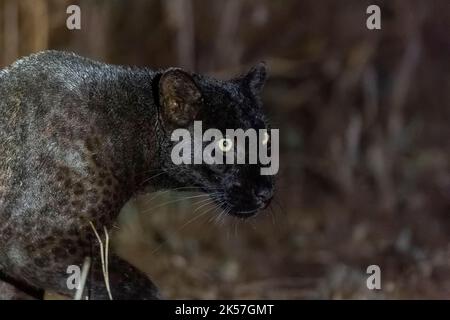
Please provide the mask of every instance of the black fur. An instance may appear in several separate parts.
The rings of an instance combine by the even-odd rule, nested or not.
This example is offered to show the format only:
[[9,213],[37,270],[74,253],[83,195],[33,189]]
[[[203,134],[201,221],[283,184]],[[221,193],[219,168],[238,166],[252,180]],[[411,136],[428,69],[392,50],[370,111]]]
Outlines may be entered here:
[[[228,81],[221,81],[175,69],[156,71],[103,64],[70,53],[47,51],[21,59],[0,73],[0,269],[9,276],[34,287],[72,295],[66,286],[66,267],[72,264],[81,266],[86,256],[94,256],[90,280],[91,299],[106,299],[107,295],[97,255],[97,243],[89,224],[93,222],[101,235],[103,226],[110,227],[127,200],[138,192],[183,186],[195,186],[206,192],[219,188],[223,191],[218,201],[224,200],[231,213],[248,217],[267,204],[273,194],[273,178],[259,175],[259,165],[184,165],[175,167],[170,158],[173,143],[170,139],[171,130],[182,126],[192,130],[193,119],[202,120],[205,128],[266,128],[267,124],[262,112],[259,94],[265,79],[265,67],[260,65],[244,76]],[[110,279],[112,295],[116,299],[153,299],[159,297],[157,289],[145,274],[113,255],[110,260]],[[178,103],[167,107],[172,98]]]

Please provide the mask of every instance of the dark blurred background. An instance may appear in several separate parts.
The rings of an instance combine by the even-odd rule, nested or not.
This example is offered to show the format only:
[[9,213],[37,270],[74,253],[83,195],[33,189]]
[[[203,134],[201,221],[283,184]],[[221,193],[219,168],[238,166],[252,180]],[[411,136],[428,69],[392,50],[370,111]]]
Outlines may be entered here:
[[[66,50],[110,63],[145,66],[155,69],[176,66],[225,78],[244,72],[258,61],[266,61],[270,71],[263,98],[272,126],[280,129],[281,151],[276,200],[268,210],[257,217],[244,221],[228,218],[217,220],[213,207],[206,215],[199,202],[181,193],[159,193],[137,198],[126,207],[115,230],[115,249],[150,275],[168,298],[450,298],[450,2],[446,0],[337,1],[319,0],[242,0],[211,1],[201,0],[83,0],[0,0],[0,63],[5,66],[22,56],[48,48]],[[66,27],[66,7],[75,3],[81,7],[82,30],[69,31]],[[381,267],[382,290],[372,291],[366,288],[366,267],[375,263]],[[366,29],[366,7],[374,3],[381,7],[382,30]]]

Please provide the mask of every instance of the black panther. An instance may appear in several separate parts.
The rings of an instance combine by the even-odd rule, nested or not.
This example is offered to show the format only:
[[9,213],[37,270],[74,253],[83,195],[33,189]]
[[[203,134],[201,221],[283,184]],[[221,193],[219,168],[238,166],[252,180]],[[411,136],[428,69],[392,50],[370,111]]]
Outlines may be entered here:
[[[110,228],[125,203],[137,193],[180,187],[194,187],[204,192],[214,194],[215,200],[231,214],[243,217],[254,215],[271,201],[274,189],[273,176],[260,176],[258,164],[240,165],[174,165],[170,156],[174,142],[169,138],[176,127],[191,130],[194,121],[202,121],[205,128],[254,128],[269,128],[262,109],[260,94],[266,78],[265,65],[259,64],[246,74],[227,81],[222,81],[174,68],[159,71],[105,64],[65,52],[46,51],[20,59],[10,66],[0,71],[0,270],[8,279],[34,290],[47,290],[70,296],[74,294],[66,286],[68,265],[82,265],[86,256],[92,257],[88,288],[90,299],[108,299],[95,237],[91,224],[103,235],[103,227]],[[109,280],[113,299],[159,299],[159,291],[148,277],[125,261],[111,253],[109,260]]]

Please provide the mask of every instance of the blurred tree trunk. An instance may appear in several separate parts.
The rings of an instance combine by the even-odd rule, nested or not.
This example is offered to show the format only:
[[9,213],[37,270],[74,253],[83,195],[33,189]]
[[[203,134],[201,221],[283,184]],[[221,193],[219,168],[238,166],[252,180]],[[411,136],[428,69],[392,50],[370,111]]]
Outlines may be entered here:
[[21,13],[23,14],[21,34],[23,40],[20,43],[21,52],[26,55],[30,53],[44,50],[48,48],[49,30],[49,13],[47,0],[23,0],[17,1],[20,5]]
[[7,65],[14,61],[18,57],[19,51],[19,36],[18,3],[16,0],[4,0],[3,7],[3,57],[2,61],[3,65]]
[[190,0],[169,0],[164,2],[166,5],[166,10],[169,24],[176,30],[176,42],[177,58],[179,65],[191,70],[195,68],[195,40],[194,17],[192,1]]
[[111,10],[111,5],[104,1],[83,0],[80,5],[82,13],[82,26],[83,34],[87,42],[89,53],[92,57],[99,59],[107,59],[108,44],[109,18]]
[[216,67],[225,68],[231,65],[239,65],[241,58],[243,45],[239,41],[238,34],[243,3],[242,1],[230,0],[232,1],[216,2],[222,8],[216,12],[220,12],[219,21],[219,26],[218,35],[216,39],[216,47],[217,63]]
[[[94,59],[106,61],[108,60],[109,52],[111,51],[109,47],[110,31],[111,31],[110,24],[111,15],[115,7],[116,1],[106,1],[82,0],[78,3],[81,10],[81,30],[74,30],[69,32],[72,37],[70,47],[71,50],[83,55],[86,55]],[[110,37],[114,38],[114,34]]]

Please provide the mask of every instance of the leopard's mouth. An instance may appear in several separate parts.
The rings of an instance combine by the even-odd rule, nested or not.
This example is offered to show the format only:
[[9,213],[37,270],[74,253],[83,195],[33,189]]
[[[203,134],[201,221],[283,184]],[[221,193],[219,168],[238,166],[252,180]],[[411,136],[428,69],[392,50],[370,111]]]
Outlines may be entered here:
[[210,195],[214,202],[216,206],[223,210],[219,214],[226,214],[230,216],[241,218],[248,218],[256,215],[260,211],[266,207],[256,206],[256,205],[251,207],[240,204],[234,203],[228,199],[224,194],[218,195],[210,194]]
[[209,186],[198,186],[201,191],[208,194],[218,208],[221,215],[225,214],[231,216],[242,218],[248,218],[256,215],[267,208],[270,204],[272,200],[273,194],[269,197],[266,197],[262,199],[257,197],[246,191],[239,189],[228,189],[223,187]]

